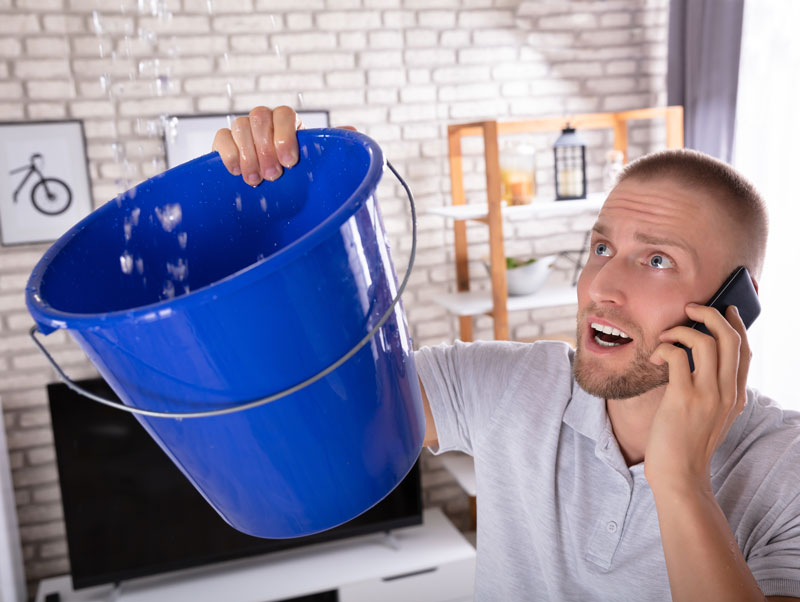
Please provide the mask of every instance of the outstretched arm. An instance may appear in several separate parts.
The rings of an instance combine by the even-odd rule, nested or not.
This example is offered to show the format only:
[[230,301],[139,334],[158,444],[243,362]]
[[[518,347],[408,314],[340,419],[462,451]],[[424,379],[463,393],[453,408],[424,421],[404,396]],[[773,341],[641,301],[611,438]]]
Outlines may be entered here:
[[427,446],[438,447],[438,437],[428,399],[420,378],[419,382],[422,395],[425,415],[426,429],[423,446]]

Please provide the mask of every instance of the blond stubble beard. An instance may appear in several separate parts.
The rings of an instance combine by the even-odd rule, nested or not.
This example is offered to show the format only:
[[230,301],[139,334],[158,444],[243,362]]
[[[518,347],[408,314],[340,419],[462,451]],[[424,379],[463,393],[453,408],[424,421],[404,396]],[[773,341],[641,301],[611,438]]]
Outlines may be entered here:
[[577,346],[573,364],[573,372],[578,385],[589,394],[605,399],[625,399],[641,395],[658,387],[668,383],[668,364],[657,366],[648,361],[654,349],[647,351],[634,341],[628,344],[636,344],[635,356],[632,362],[623,374],[608,374],[605,370],[601,358],[592,358],[582,351],[582,322],[579,317],[576,336]]

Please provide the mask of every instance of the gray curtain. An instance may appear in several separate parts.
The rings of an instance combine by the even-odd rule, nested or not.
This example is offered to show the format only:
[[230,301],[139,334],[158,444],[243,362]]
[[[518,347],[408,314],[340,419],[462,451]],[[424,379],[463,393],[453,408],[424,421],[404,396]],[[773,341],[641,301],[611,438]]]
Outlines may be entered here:
[[683,105],[684,111],[685,147],[704,152],[730,163],[732,157],[744,0],[671,0],[669,18],[668,63],[667,89],[669,105]]

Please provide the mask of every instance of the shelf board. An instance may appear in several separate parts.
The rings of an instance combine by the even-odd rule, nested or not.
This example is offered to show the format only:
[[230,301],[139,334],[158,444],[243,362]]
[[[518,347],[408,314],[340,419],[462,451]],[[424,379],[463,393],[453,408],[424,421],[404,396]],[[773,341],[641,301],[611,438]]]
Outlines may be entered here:
[[[503,201],[502,212],[504,217],[512,216],[522,218],[537,218],[575,214],[589,210],[599,210],[606,198],[606,193],[592,193],[584,200],[559,201],[534,198],[530,204],[508,206]],[[488,217],[488,203],[468,203],[463,205],[450,205],[426,209],[423,213],[459,220],[474,220]]]
[[[551,287],[546,287],[531,295],[521,296],[509,296],[507,302],[507,311],[518,311],[558,306],[577,304],[577,288],[570,285],[562,285]],[[433,297],[434,301],[447,309],[452,313],[459,316],[472,316],[490,313],[493,308],[492,296],[490,291],[467,291],[463,292],[451,293]]]
[[455,478],[457,482],[468,495],[473,497],[477,496],[475,471],[473,458],[467,454],[455,452],[449,452],[441,455],[441,461],[444,466]]

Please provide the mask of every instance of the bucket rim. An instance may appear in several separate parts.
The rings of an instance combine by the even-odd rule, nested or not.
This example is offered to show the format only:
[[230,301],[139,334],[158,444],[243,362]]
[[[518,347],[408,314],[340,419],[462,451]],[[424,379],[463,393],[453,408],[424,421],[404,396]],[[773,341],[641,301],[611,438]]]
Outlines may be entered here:
[[[377,142],[360,132],[335,128],[320,128],[297,131],[298,144],[309,144],[316,138],[340,139],[361,144],[366,149],[369,160],[363,179],[346,200],[319,224],[274,254],[250,264],[239,270],[185,294],[143,305],[104,313],[80,313],[58,310],[47,304],[40,294],[42,279],[53,260],[75,236],[107,212],[114,210],[115,198],[109,201],[80,220],[50,246],[37,263],[29,277],[25,292],[27,307],[42,333],[46,335],[57,329],[67,329],[79,331],[106,328],[127,322],[147,323],[166,318],[187,308],[205,304],[226,293],[236,291],[280,269],[299,256],[307,253],[330,235],[355,214],[374,193],[383,174],[385,159]],[[222,163],[219,153],[215,151],[181,164],[146,180],[121,195],[131,197],[131,192],[160,178],[170,171],[186,169],[197,164]]]

